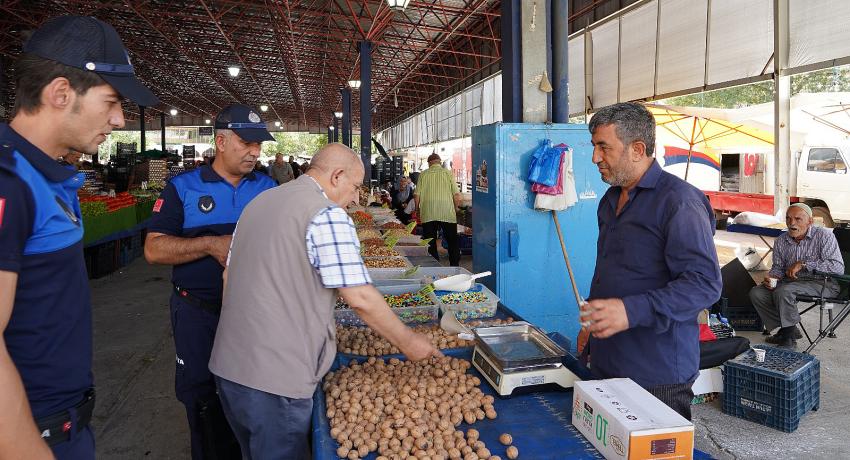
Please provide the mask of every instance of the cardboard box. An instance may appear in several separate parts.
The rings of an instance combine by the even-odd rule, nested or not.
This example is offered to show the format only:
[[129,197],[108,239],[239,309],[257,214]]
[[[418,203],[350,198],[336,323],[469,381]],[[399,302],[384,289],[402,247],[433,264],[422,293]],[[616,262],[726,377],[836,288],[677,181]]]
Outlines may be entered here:
[[692,459],[694,446],[694,425],[630,379],[613,379],[575,382],[574,391],[572,423],[598,450],[607,459]]

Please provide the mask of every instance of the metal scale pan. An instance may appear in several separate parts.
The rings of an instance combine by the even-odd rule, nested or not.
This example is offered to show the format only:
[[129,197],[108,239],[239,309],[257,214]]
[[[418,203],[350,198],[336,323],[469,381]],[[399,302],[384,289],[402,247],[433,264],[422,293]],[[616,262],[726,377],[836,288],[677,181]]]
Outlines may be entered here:
[[518,322],[509,325],[479,328],[473,330],[477,341],[473,356],[473,364],[496,390],[501,395],[506,396],[511,394],[515,388],[554,383],[568,389],[577,378],[562,364],[567,352],[546,336],[540,329],[525,322]]

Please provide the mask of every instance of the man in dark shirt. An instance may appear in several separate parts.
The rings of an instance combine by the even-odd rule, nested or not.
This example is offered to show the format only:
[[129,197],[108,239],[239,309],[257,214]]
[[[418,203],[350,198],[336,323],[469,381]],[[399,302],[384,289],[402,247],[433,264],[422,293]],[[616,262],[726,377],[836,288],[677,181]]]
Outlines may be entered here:
[[157,98],[136,80],[125,49],[115,29],[92,17],[66,16],[47,21],[28,39],[14,68],[16,83],[14,116],[9,124],[0,124],[0,329],[4,333],[0,346],[0,458],[86,460],[95,458],[94,439],[89,424],[94,404],[92,365],[92,319],[90,294],[83,252],[83,226],[77,192],[85,179],[73,169],[58,164],[57,159],[72,150],[97,155],[98,147],[112,130],[125,126],[121,101],[125,97],[144,107],[158,104]]
[[[147,262],[173,265],[172,279],[173,289],[170,304],[176,356],[175,390],[178,399],[185,405],[190,428],[193,459],[209,458],[211,453],[204,450],[214,450],[220,459],[240,455],[238,447],[220,408],[213,377],[207,368],[220,313],[223,285],[222,274],[236,222],[247,204],[258,195],[276,185],[271,178],[253,170],[263,141],[273,140],[257,112],[245,105],[235,104],[222,109],[214,122],[217,159],[212,165],[204,165],[174,177],[163,190],[159,199],[155,202],[144,249]],[[214,433],[214,439],[205,438],[205,433]]]
[[582,306],[582,318],[591,336],[585,351],[589,357],[593,374],[598,378],[629,377],[685,417],[690,419],[691,387],[698,374],[699,352],[698,313],[713,304],[720,297],[721,279],[713,238],[714,228],[713,211],[706,197],[699,190],[675,176],[663,171],[653,157],[655,138],[655,122],[650,112],[638,103],[622,103],[604,108],[594,115],[589,126],[594,147],[593,161],[598,167],[604,181],[611,186],[600,202],[598,212],[599,234],[596,266],[590,292],[591,299]]

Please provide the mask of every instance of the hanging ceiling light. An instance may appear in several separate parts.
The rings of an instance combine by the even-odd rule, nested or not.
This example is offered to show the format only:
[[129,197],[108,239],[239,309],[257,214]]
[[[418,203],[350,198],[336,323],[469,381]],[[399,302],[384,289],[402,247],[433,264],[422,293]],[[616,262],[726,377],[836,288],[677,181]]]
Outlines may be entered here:
[[359,80],[350,80],[349,79],[348,84],[352,89],[356,89],[360,88],[361,84],[361,81]]
[[177,110],[172,108],[170,111],[171,116],[176,116],[178,112]]
[[268,108],[268,105],[262,104],[264,105],[260,105],[260,110],[263,112],[267,112]]
[[328,128],[328,129],[332,131],[336,129],[335,128],[333,125],[329,125]]
[[339,119],[343,117],[343,112],[339,111],[335,111],[337,112],[334,112],[334,116]]
[[239,66],[229,66],[228,69],[229,75],[234,78],[238,76],[241,70]]
[[275,126],[279,128],[281,126],[281,122],[279,121],[275,121]]
[[211,120],[209,119],[205,119],[205,124],[209,125],[211,122]]
[[392,10],[401,12],[402,11],[408,6],[410,0],[387,0],[388,5]]

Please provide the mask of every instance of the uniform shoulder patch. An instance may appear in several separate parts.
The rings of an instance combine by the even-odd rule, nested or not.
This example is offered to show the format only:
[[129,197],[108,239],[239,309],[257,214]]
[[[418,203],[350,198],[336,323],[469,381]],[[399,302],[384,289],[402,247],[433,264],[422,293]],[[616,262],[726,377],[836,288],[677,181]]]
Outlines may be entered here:
[[199,198],[198,203],[198,207],[200,211],[204,213],[208,213],[212,211],[215,207],[215,201],[211,195],[206,195]]
[[152,209],[152,212],[156,212],[156,213],[160,212],[162,207],[164,203],[164,199],[162,198],[158,198],[155,202]]
[[6,201],[6,199],[4,198],[0,198],[0,228],[2,228],[3,224],[3,219]]

